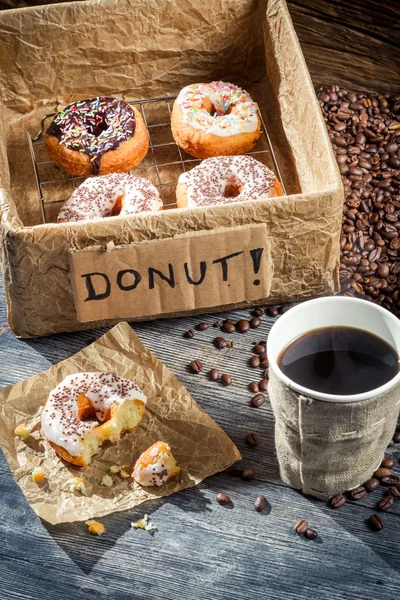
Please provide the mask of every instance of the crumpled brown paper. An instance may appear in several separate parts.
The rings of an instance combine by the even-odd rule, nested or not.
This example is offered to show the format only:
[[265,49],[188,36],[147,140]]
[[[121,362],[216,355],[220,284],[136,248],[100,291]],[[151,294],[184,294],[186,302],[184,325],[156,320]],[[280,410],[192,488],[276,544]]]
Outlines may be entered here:
[[[128,509],[153,498],[165,496],[199,483],[202,479],[225,469],[241,457],[235,445],[216,423],[196,404],[182,384],[142,343],[127,323],[120,323],[103,336],[73,356],[53,366],[44,372],[0,391],[0,442],[16,481],[21,488],[31,506],[40,517],[52,524],[82,520]],[[145,414],[137,430],[124,435],[118,443],[106,442],[87,468],[78,468],[61,460],[40,434],[40,411],[52,389],[69,374],[84,371],[111,371],[136,382],[148,398]],[[113,476],[115,483],[110,489],[99,484],[112,465],[132,464],[146,448],[158,440],[168,442],[183,473],[159,488],[142,488],[131,478],[126,481],[117,475]],[[84,478],[88,497],[62,489],[66,481],[75,476]],[[23,422],[34,428],[32,434],[25,442],[14,436],[14,427]],[[38,485],[31,478],[32,468],[41,466],[48,476]]]

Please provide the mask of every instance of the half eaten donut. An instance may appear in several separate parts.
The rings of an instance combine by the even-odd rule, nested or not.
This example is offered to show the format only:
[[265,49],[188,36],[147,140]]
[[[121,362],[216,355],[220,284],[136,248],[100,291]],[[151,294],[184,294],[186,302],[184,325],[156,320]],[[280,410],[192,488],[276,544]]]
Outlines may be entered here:
[[112,373],[92,372],[94,373],[76,373],[65,378],[50,394],[42,413],[42,430],[45,438],[60,457],[76,466],[88,466],[93,455],[98,452],[102,443],[106,440],[114,442],[120,439],[123,432],[133,431],[139,424],[144,414],[147,398],[134,382]]

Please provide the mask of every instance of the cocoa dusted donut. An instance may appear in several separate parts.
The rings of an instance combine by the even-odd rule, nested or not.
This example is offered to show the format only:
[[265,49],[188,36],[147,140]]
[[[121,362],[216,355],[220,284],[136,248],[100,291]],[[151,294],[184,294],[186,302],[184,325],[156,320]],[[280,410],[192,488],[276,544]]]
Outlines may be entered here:
[[47,130],[45,136],[45,147],[50,158],[70,174],[77,176],[101,175],[116,172],[128,172],[142,161],[147,152],[149,144],[147,130],[143,120],[137,109],[119,99],[102,97],[80,101],[69,105],[56,115]]
[[180,175],[176,192],[178,208],[194,208],[200,206],[216,205],[275,197],[283,195],[282,185],[271,170],[263,164],[250,156],[221,156],[204,160],[191,170]]
[[113,173],[113,174],[87,178],[72,194],[63,205],[58,216],[58,223],[65,222],[87,220],[95,220],[111,216],[126,216],[146,212],[155,212],[162,209],[163,205],[158,192],[154,185],[149,180],[124,173]]
[[256,143],[260,136],[261,121],[258,112],[257,105],[246,91],[230,83],[218,82],[193,84],[182,89],[175,101],[171,117],[172,134],[177,144],[192,156],[200,159],[224,155],[239,155],[248,152]]

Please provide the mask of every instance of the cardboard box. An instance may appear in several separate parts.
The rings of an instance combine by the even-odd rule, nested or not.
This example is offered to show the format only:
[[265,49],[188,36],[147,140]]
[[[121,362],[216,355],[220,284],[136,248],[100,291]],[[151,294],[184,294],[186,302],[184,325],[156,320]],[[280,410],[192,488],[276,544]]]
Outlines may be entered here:
[[[2,96],[0,111],[0,190],[3,269],[10,326],[18,336],[27,337],[111,325],[122,319],[139,320],[223,310],[253,304],[276,303],[338,292],[339,241],[343,196],[341,180],[310,79],[284,0],[209,0],[206,4],[195,0],[157,0],[153,2],[100,0],[7,11],[0,13],[0,81]],[[154,215],[108,218],[98,222],[44,223],[26,132],[36,135],[42,117],[71,102],[101,94],[134,100],[173,96],[189,83],[223,79],[245,87],[260,105],[288,195],[278,198],[187,210],[169,209]],[[65,175],[59,170],[55,188],[65,185]],[[156,111],[148,116],[149,127],[158,116]],[[40,169],[55,169],[43,160]],[[133,172],[143,175],[144,164]],[[167,122],[162,135],[170,135]]]

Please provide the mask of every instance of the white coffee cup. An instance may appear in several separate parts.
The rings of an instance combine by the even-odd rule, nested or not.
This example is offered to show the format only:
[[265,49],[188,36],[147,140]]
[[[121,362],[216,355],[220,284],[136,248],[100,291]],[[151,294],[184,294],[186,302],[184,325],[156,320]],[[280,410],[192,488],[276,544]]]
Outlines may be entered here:
[[270,367],[281,381],[292,390],[309,397],[331,402],[351,402],[360,401],[383,394],[400,382],[400,372],[392,379],[380,387],[363,393],[350,395],[336,395],[324,393],[303,387],[285,375],[278,366],[278,359],[282,351],[293,341],[312,330],[329,327],[350,327],[363,330],[375,335],[390,344],[400,357],[400,320],[391,313],[377,305],[361,299],[332,296],[306,301],[289,310],[275,322],[269,334],[267,345],[267,353]]

